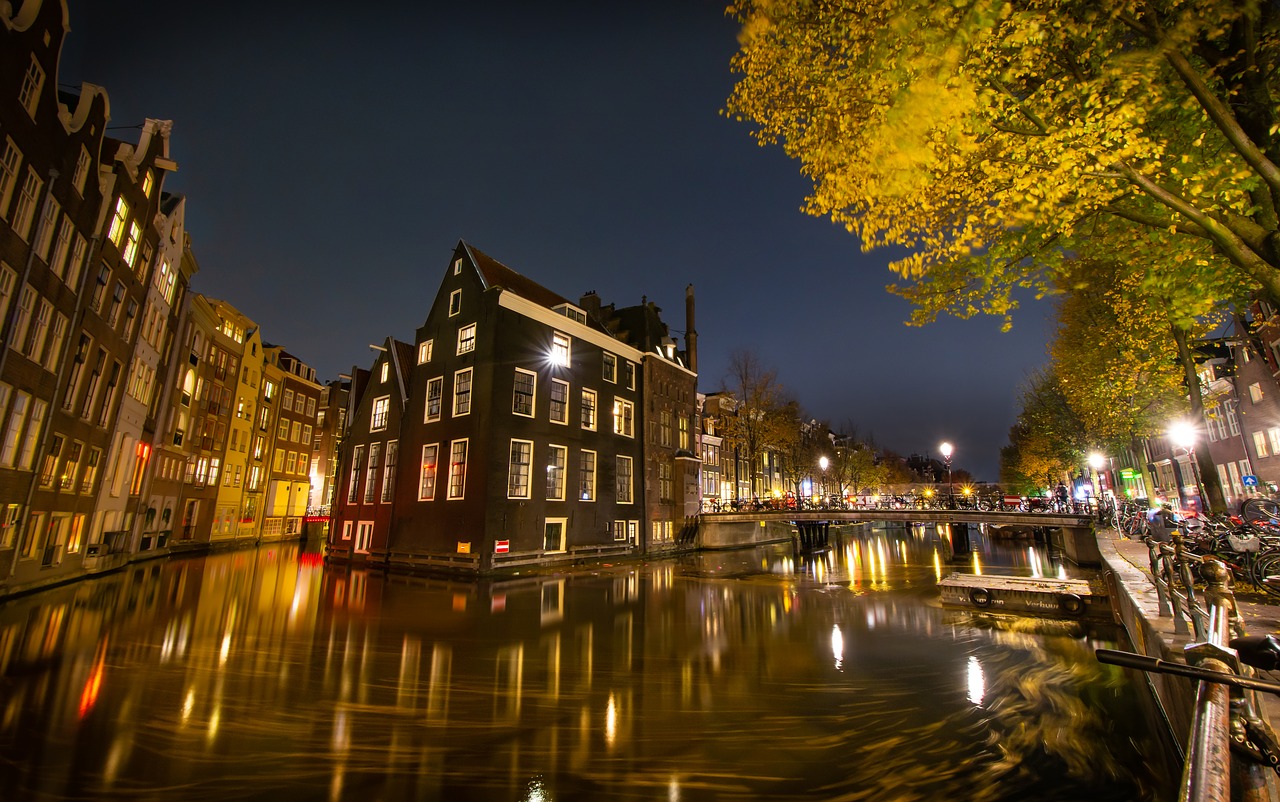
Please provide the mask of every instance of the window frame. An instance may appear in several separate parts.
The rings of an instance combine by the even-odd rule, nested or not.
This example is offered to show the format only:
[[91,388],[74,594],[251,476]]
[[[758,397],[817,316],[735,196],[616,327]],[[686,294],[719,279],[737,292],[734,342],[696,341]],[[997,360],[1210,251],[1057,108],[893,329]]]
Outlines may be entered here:
[[[439,442],[423,445],[421,454],[417,497],[419,501],[434,501],[438,484]],[[426,493],[429,481],[430,493]],[[430,461],[427,457],[430,450]]]
[[[472,404],[473,368],[468,367],[455,372],[454,376],[453,397],[451,416],[455,418],[470,415]],[[459,393],[460,379],[466,374],[465,411],[459,411],[461,405],[460,401],[465,397]]]
[[[620,504],[634,504],[634,461],[631,456],[623,455],[616,455],[615,464],[615,503]],[[626,486],[621,485],[624,474],[626,478]],[[624,465],[628,467],[624,473],[622,469]],[[625,488],[626,493],[624,497],[622,492]]]
[[[512,403],[512,414],[518,416],[529,418],[535,417],[536,411],[537,374],[533,371],[517,367],[514,369]],[[521,377],[528,378],[529,386],[527,393],[521,393]],[[521,400],[527,400],[527,411],[522,411]]]
[[467,353],[473,353],[476,349],[476,323],[473,322],[459,327],[457,335],[457,347],[455,355],[460,356]]
[[[469,438],[458,438],[450,442],[450,456],[448,480],[446,491],[446,500],[464,500],[467,466],[469,450]],[[461,460],[455,458],[461,445]]]
[[[436,422],[442,420],[443,394],[443,384],[444,376],[442,375],[428,379],[426,393],[424,399],[424,423]],[[432,398],[432,392],[433,386],[437,391],[435,398],[435,413],[433,417],[431,410]]]
[[390,402],[390,395],[388,394],[374,399],[371,405],[370,422],[370,432],[384,431],[388,425]]
[[[594,431],[598,430],[599,405],[597,392],[593,389],[583,387],[581,395],[580,416],[580,427],[585,430]],[[589,410],[590,412],[590,419],[589,424],[585,417]],[[591,400],[591,404],[586,403],[589,396]]]
[[[546,473],[547,479],[545,497],[546,501],[565,501],[567,492],[568,446],[548,444],[547,469]],[[555,457],[558,453],[560,457],[558,467],[556,464]]]
[[[510,441],[508,457],[508,476],[507,499],[531,499],[531,489],[532,459],[534,447],[533,441],[514,438]],[[520,455],[524,457],[524,462],[516,462],[518,446],[520,449]],[[521,493],[516,479],[521,478],[523,482],[523,493]],[[517,470],[522,468],[522,476]]]

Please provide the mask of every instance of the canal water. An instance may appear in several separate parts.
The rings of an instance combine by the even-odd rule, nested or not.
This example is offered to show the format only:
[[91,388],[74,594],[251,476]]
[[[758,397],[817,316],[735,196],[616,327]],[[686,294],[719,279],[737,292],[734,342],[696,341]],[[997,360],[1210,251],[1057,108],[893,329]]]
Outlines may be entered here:
[[509,800],[520,802],[583,800],[1157,800],[1173,798],[1173,778],[1131,675],[1093,660],[1093,649],[1122,647],[1113,628],[1020,618],[976,617],[940,607],[936,581],[954,569],[1029,576],[1067,573],[1042,546],[974,536],[972,555],[954,555],[945,529],[865,526],[846,529],[823,554],[801,555],[782,545],[475,583],[325,567],[318,554],[296,544],[140,564],[128,571],[0,604],[0,800]]

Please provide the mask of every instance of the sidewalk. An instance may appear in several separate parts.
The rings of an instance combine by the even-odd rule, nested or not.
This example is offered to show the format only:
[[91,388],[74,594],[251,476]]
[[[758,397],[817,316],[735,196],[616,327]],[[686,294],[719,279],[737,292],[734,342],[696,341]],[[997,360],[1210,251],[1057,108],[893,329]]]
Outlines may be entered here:
[[[1097,530],[1097,539],[1115,608],[1133,643],[1134,651],[1164,660],[1183,662],[1183,647],[1194,640],[1191,634],[1175,634],[1172,617],[1160,617],[1156,589],[1151,577],[1149,553],[1145,543],[1126,538],[1113,530]],[[1185,733],[1189,724],[1189,714],[1193,704],[1196,683],[1185,678],[1149,674],[1148,678],[1175,733]],[[1237,598],[1237,605],[1247,633],[1256,636],[1280,631],[1280,604]],[[1265,693],[1259,694],[1273,730],[1280,733],[1280,697]],[[1258,678],[1277,682],[1280,678],[1263,671]]]

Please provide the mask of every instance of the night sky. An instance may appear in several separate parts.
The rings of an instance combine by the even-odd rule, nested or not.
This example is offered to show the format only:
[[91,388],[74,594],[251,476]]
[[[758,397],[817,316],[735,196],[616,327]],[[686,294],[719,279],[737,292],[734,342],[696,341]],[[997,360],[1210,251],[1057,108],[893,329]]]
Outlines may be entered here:
[[720,116],[734,80],[728,64],[736,48],[736,25],[723,14],[724,0],[654,2],[438,3],[175,3],[170,0],[69,0],[71,26],[58,81],[103,85],[111,98],[112,135],[132,142],[144,117],[173,120],[171,155],[180,167],[164,188],[188,196],[188,228],[201,269],[193,289],[231,302],[261,325],[265,341],[282,344],[328,379],[374,361],[368,346],[390,336],[408,341],[426,316],[453,248],[460,238],[572,301],[590,289],[619,307],[654,300],[672,330],[683,336],[685,285],[696,286],[701,390],[721,389],[733,350],[753,350],[810,413],[902,453],[932,453],[944,438],[956,444],[955,464],[994,482],[1022,380],[1045,360],[1048,305],[1029,301],[1005,335],[994,317],[907,328],[908,304],[888,293],[890,252],[862,253],[859,240],[836,225],[800,213],[809,184],[778,148],[759,148],[744,125]]

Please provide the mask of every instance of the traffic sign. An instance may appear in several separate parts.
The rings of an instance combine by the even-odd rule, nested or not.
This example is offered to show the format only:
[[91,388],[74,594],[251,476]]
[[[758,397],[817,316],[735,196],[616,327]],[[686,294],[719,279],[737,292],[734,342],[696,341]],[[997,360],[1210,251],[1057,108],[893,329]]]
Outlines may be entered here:
[[1256,487],[1260,484],[1257,475],[1245,475],[1241,477],[1243,485],[1247,487]]

